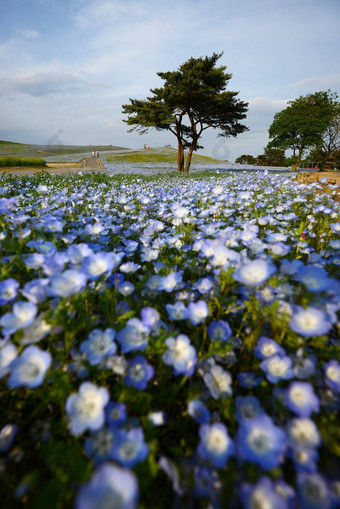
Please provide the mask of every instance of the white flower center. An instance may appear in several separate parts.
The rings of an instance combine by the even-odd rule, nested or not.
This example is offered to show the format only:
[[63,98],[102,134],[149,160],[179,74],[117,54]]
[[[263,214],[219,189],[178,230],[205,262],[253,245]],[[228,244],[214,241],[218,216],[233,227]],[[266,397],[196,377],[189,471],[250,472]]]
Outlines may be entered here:
[[326,371],[327,377],[331,380],[338,383],[340,382],[340,368],[339,368],[335,366],[329,366]]
[[213,430],[209,431],[207,435],[205,440],[207,449],[213,453],[214,454],[220,454],[227,449],[228,443],[228,439],[226,435],[222,430],[218,429],[211,429]]
[[250,433],[247,441],[251,448],[257,453],[262,454],[267,452],[270,448],[271,444],[270,440],[268,436],[263,429],[255,428],[250,432]]

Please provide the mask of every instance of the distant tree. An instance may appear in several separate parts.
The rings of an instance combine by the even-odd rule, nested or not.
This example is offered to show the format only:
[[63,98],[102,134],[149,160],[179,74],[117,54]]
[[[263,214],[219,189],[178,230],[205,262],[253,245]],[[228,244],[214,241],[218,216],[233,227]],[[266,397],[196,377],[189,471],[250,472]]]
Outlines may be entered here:
[[325,166],[330,167],[338,167],[338,163],[337,161],[340,150],[340,105],[338,102],[338,112],[334,118],[333,118],[324,134],[322,136],[320,142],[316,146],[310,153],[307,158],[308,159],[313,162],[317,162],[322,170]]
[[297,159],[296,164],[291,165],[294,172],[300,164],[304,151],[309,148],[317,146],[321,141],[323,136],[329,127],[337,112],[337,95],[329,90],[322,92],[318,92],[305,96],[301,96],[296,100],[288,102],[288,107],[280,112],[276,113],[272,124],[269,129],[269,137],[273,140],[268,143],[268,148],[293,149],[293,156],[297,155]]
[[252,165],[256,165],[256,159],[254,156],[250,155],[240,155],[235,161],[235,163],[246,164]]
[[285,162],[286,160],[285,155],[285,151],[282,149],[278,149],[265,147],[264,150],[264,154],[257,156],[257,165],[272,166],[285,166]]
[[[236,98],[238,92],[226,91],[226,87],[232,75],[225,72],[226,66],[215,67],[222,54],[214,54],[210,57],[191,58],[179,67],[177,71],[157,72],[158,76],[165,82],[162,88],[151,89],[152,96],[148,97],[144,100],[130,99],[130,104],[123,105],[123,113],[128,116],[124,122],[131,126],[130,132],[136,130],[143,134],[151,127],[161,130],[168,130],[176,136],[178,147],[178,170],[188,172],[190,167],[193,152],[202,147],[198,143],[203,132],[209,128],[219,129],[222,137],[236,136],[249,128],[239,122],[246,117],[248,104]],[[189,149],[185,165],[184,164],[184,149]]]

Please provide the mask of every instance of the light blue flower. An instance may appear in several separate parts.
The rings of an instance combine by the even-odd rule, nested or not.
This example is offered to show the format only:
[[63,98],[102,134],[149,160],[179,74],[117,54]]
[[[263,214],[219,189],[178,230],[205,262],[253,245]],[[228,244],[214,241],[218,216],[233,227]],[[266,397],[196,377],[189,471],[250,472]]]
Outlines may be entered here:
[[129,430],[120,429],[117,434],[117,439],[114,445],[113,452],[113,458],[123,466],[132,467],[138,463],[145,460],[149,453],[149,448],[144,439],[144,434],[142,428],[133,428]]
[[234,454],[235,448],[233,443],[224,424],[220,423],[214,423],[212,424],[202,424],[199,429],[200,441],[197,450],[198,455],[203,459],[208,461],[213,467],[220,468],[225,467],[230,456]]
[[277,269],[270,260],[266,261],[267,260],[257,259],[242,266],[233,273],[233,278],[237,281],[245,285],[250,287],[259,286],[271,277],[275,273]]
[[34,279],[29,282],[25,284],[21,291],[20,291],[23,296],[30,301],[36,304],[44,302],[47,298],[47,289],[49,282],[49,278],[42,278],[38,279]]
[[187,376],[191,376],[195,369],[197,362],[197,353],[194,347],[191,345],[190,340],[186,335],[181,334],[174,338],[167,338],[165,342],[167,347],[167,349],[162,357],[164,363],[174,367],[174,374],[178,375],[182,374]]
[[194,399],[188,402],[188,414],[198,423],[202,424],[206,424],[210,422],[210,417],[211,419],[210,413],[208,409],[204,403],[199,399]]
[[251,419],[259,415],[265,413],[258,399],[255,396],[249,395],[247,396],[237,396],[235,401],[236,405],[236,416],[238,420],[245,419]]
[[297,477],[297,487],[299,502],[301,509],[327,509],[331,507],[330,493],[326,482],[322,476],[317,473],[310,473],[300,472]]
[[141,310],[141,316],[143,325],[144,325],[151,331],[156,329],[160,321],[160,315],[157,310],[151,307],[146,307]]
[[95,329],[90,332],[87,340],[81,343],[80,348],[80,352],[87,354],[89,363],[92,365],[96,365],[100,363],[105,357],[112,355],[116,352],[117,347],[114,340],[116,334],[114,330],[110,328],[106,329],[107,330]]
[[36,305],[33,302],[19,301],[13,304],[12,312],[9,312],[2,316],[0,320],[0,324],[3,328],[2,332],[5,335],[10,335],[20,329],[23,329],[28,326],[33,322],[38,310]]
[[96,470],[90,481],[81,488],[77,496],[75,506],[76,509],[102,509],[105,507],[111,507],[117,509],[136,509],[137,507],[139,493],[138,482],[134,473],[128,469],[121,468],[113,464],[105,463]]
[[133,386],[137,389],[142,390],[146,389],[148,382],[154,375],[154,369],[147,361],[142,355],[138,355],[130,361],[127,370],[127,374],[124,379],[126,386],[129,387]]
[[238,457],[243,460],[255,463],[264,469],[269,470],[277,467],[283,462],[286,445],[286,436],[284,431],[275,425],[270,417],[264,414],[261,414],[252,419],[243,419],[240,423],[237,435],[237,447]]
[[106,419],[108,424],[115,427],[119,427],[126,419],[127,412],[126,407],[126,405],[122,403],[111,401],[107,404],[107,405],[105,409]]
[[12,361],[17,357],[17,348],[13,343],[3,340],[1,341],[0,342],[0,378],[2,378],[8,374],[9,370],[9,366]]
[[297,306],[293,312],[292,318],[289,324],[290,328],[299,334],[305,337],[319,336],[324,335],[328,333],[332,327],[332,324],[327,320],[326,315],[323,311],[317,308],[311,306],[304,308]]
[[168,293],[172,292],[173,291],[182,288],[183,284],[183,271],[179,271],[181,272],[172,272],[166,276],[160,278],[158,282],[158,290],[162,290],[167,292]]
[[14,300],[17,296],[20,285],[16,280],[12,278],[9,278],[5,280],[0,282],[0,305],[4,305]]
[[340,363],[333,359],[324,365],[325,379],[326,383],[334,392],[339,393],[340,393]]
[[175,304],[166,304],[166,306],[165,307],[169,317],[169,320],[176,320],[174,321],[181,320],[185,320],[187,317],[187,309],[182,301],[176,301]]
[[300,282],[310,291],[316,293],[324,291],[328,289],[332,286],[332,279],[328,275],[325,269],[312,265],[308,265],[299,269],[295,279]]
[[14,424],[6,424],[0,431],[0,452],[5,452],[9,450],[13,442],[15,436],[18,430],[18,426]]
[[270,509],[290,509],[294,505],[289,505],[288,501],[279,495],[273,482],[267,477],[263,477],[254,485],[246,483],[241,486],[240,498],[241,498],[244,509],[253,509],[257,508]]
[[243,372],[237,373],[237,377],[239,381],[241,386],[245,388],[252,388],[257,386],[261,384],[263,377],[255,375],[256,374],[252,371],[248,371],[250,372]]
[[119,331],[116,340],[120,343],[121,347],[123,353],[127,353],[131,351],[135,351],[142,350],[146,349],[148,342],[149,328],[144,325],[140,319],[136,318],[130,318],[127,322],[124,328]]
[[107,389],[103,387],[99,387],[91,382],[83,382],[79,388],[78,393],[74,393],[69,396],[65,405],[66,412],[69,418],[69,424],[70,430],[73,435],[79,435],[88,429],[92,431],[97,431],[102,427],[105,421],[105,414],[104,409],[109,400],[109,393]]
[[50,353],[42,350],[36,346],[29,346],[23,350],[20,356],[15,358],[11,363],[9,367],[10,371],[10,375],[7,381],[8,388],[15,388],[23,386],[32,389],[40,386],[43,382],[46,373],[52,362],[52,357]]
[[194,303],[195,302],[190,302],[187,309],[187,317],[191,323],[193,325],[197,325],[205,321],[209,314],[209,310],[207,305],[205,301],[201,300]]
[[95,463],[100,463],[109,459],[112,459],[114,445],[117,433],[115,428],[111,427],[104,427],[87,438],[84,445],[85,453],[88,457],[92,457]]
[[109,252],[99,252],[85,257],[82,262],[81,271],[85,273],[91,280],[97,280],[100,276],[104,275],[110,275],[113,269],[117,267],[121,261],[122,257],[117,254]]
[[312,385],[306,382],[302,382],[292,381],[287,389],[285,402],[287,407],[292,411],[298,415],[302,417],[308,417],[314,412],[319,412],[319,407],[320,405],[318,397],[315,395],[314,390]]
[[282,355],[282,356],[286,354],[285,350],[274,340],[265,336],[263,336],[258,339],[256,347],[254,349],[254,355],[259,359],[264,360],[275,355]]
[[274,355],[262,361],[260,365],[261,369],[266,373],[266,377],[270,382],[275,384],[281,380],[287,380],[293,378],[294,374],[292,369],[293,365],[292,359],[286,355]]
[[58,273],[54,274],[50,277],[50,281],[48,289],[48,292],[51,296],[65,298],[81,293],[85,288],[87,283],[87,279],[86,275],[82,272],[76,269],[69,269],[62,273]]
[[228,340],[232,335],[232,331],[228,322],[224,320],[216,320],[218,321],[213,321],[209,323],[208,330],[208,334],[209,338],[213,341],[221,341],[223,342]]

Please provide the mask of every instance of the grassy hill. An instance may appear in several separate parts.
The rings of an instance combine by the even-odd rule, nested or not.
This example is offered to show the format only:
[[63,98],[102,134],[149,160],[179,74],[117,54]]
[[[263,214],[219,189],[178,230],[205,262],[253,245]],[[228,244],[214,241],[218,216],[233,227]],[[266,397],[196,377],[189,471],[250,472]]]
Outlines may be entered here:
[[74,154],[89,154],[93,149],[98,150],[101,152],[106,151],[125,150],[125,148],[111,145],[104,145],[100,146],[96,145],[81,146],[67,145],[38,145],[18,143],[0,140],[0,156],[37,157],[55,157]]
[[[113,154],[106,158],[109,163],[141,163],[148,164],[146,163],[165,164],[177,164],[177,150],[171,147],[146,149],[136,150],[131,150],[121,153]],[[197,154],[193,154],[192,160],[192,164],[201,164],[222,163],[220,161],[210,157]]]

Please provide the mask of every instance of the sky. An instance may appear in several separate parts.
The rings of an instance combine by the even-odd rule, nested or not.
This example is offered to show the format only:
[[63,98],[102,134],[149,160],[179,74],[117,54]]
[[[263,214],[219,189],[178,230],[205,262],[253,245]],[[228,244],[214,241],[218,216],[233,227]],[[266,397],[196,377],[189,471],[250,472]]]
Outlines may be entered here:
[[148,144],[153,148],[170,144],[176,148],[176,137],[170,133],[150,129],[146,136],[128,132],[128,126],[123,122],[122,105],[130,102],[128,98],[145,99],[152,88],[162,86],[163,82],[156,72],[175,70],[188,59],[224,52],[217,65],[227,65],[227,72],[233,74],[226,89],[239,92],[238,98],[249,103],[247,118],[243,121],[250,129],[236,138],[220,138],[216,130],[208,129],[201,140],[201,153],[232,162],[242,154],[260,155],[268,142],[268,130],[275,114],[285,108],[288,101],[309,93],[329,89],[340,94],[340,0],[42,0],[41,0],[0,0],[0,139],[35,144],[110,145],[135,148]]

